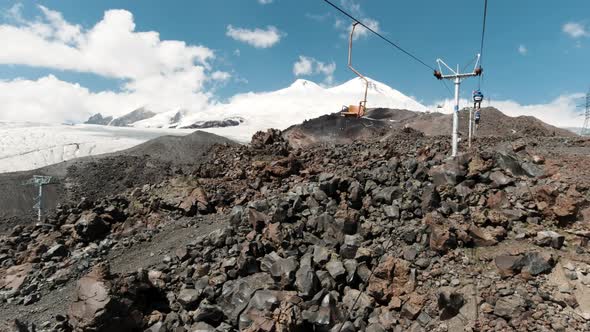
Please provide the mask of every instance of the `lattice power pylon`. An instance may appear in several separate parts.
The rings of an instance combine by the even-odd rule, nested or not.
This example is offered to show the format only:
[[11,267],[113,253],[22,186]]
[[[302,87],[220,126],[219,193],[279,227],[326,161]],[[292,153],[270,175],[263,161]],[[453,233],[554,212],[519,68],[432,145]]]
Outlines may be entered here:
[[43,194],[43,186],[49,184],[51,181],[51,176],[34,175],[32,179],[31,179],[23,184],[28,185],[32,184],[38,187],[38,195],[34,200],[35,203],[32,209],[36,209],[38,213],[38,221],[41,221],[42,212]]

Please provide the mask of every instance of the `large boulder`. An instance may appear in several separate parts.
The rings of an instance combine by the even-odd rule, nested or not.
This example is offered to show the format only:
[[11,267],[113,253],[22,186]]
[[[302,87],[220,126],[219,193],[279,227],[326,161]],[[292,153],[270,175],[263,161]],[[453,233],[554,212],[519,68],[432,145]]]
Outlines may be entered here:
[[17,265],[13,266],[7,269],[4,279],[0,280],[0,289],[4,289],[12,292],[16,292],[21,288],[24,283],[26,279],[28,274],[32,271],[33,265],[29,263],[23,263],[25,264]]
[[[90,272],[78,281],[75,292],[74,300],[69,309],[68,313],[71,325],[78,330],[103,329],[110,324],[111,312],[114,307],[114,301],[112,297],[111,290],[113,286],[109,279],[109,271],[107,266],[103,265],[97,265]],[[124,331],[120,328],[115,330],[120,331]]]
[[84,241],[92,241],[96,240],[101,239],[110,231],[110,226],[97,214],[93,212],[86,212],[78,219],[74,225],[74,228],[76,237]]
[[271,276],[266,273],[257,273],[241,279],[228,281],[224,283],[221,295],[218,300],[218,303],[225,316],[228,317],[229,321],[237,325],[239,315],[247,306],[256,290],[272,288],[274,286],[274,282]]
[[467,172],[463,164],[458,160],[450,160],[445,163],[431,168],[429,174],[433,179],[434,183],[436,186],[448,184],[452,185],[456,185],[462,181],[467,174]]
[[144,314],[150,307],[150,303],[160,301],[157,290],[149,280],[148,272],[143,270],[123,276],[112,275],[106,262],[94,266],[89,273],[81,278],[77,283],[72,303],[68,309],[69,323],[76,331],[134,331],[142,328],[144,324]]
[[252,332],[259,331],[289,331],[293,330],[297,322],[301,320],[301,312],[297,305],[302,301],[297,297],[296,292],[286,291],[258,290],[252,297],[244,310],[239,317],[239,327],[241,331],[248,331]]
[[521,273],[528,275],[534,276],[551,271],[555,263],[555,261],[552,255],[538,252],[529,252],[518,255],[498,255],[495,259],[495,263],[501,275],[506,276],[515,275]]

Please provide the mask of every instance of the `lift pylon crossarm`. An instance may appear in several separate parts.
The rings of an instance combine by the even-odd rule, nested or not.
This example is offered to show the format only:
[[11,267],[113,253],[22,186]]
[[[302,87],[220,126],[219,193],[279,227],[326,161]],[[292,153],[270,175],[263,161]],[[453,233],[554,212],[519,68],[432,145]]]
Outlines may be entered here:
[[[436,60],[439,68],[438,72],[435,71],[435,76],[439,79],[451,79],[471,77],[475,76],[479,76],[483,73],[483,69],[479,65],[481,55],[478,53],[476,62],[472,73],[459,73],[458,69],[457,72],[449,66],[440,58]],[[449,70],[453,74],[447,74],[449,75],[442,74],[443,70],[441,64]]]

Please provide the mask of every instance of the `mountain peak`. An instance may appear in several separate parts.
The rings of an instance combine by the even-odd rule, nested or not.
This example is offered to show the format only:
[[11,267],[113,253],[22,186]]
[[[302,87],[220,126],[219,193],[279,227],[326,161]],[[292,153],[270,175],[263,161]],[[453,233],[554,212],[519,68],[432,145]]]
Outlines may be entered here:
[[289,88],[300,88],[304,89],[315,88],[319,88],[320,86],[314,82],[308,80],[302,79],[297,79],[291,84]]

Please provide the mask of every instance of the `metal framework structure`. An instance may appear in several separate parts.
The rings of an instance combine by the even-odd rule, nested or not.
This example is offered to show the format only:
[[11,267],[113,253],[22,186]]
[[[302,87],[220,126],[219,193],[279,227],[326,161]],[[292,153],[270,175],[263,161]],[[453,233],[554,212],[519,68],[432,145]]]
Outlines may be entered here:
[[[468,73],[461,73],[458,64],[456,71],[451,68],[442,60],[440,58],[436,60],[440,71],[435,71],[435,76],[440,80],[446,79],[454,81],[455,87],[455,104],[453,114],[452,145],[452,157],[456,157],[458,152],[458,148],[459,112],[459,103],[460,85],[463,80],[470,77],[480,76],[482,73],[481,67],[479,66],[480,62],[481,54],[478,54],[473,71]],[[442,66],[446,67],[451,72],[448,74],[443,74]]]
[[43,186],[49,184],[51,181],[52,177],[48,176],[34,175],[33,178],[26,182],[25,181],[25,185],[29,185],[32,184],[38,187],[38,195],[34,198],[35,204],[32,209],[36,209],[38,213],[38,221],[41,221],[42,212],[43,192]]

